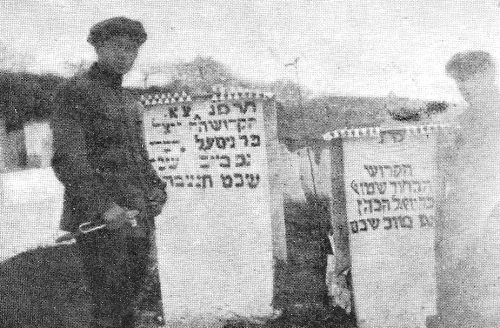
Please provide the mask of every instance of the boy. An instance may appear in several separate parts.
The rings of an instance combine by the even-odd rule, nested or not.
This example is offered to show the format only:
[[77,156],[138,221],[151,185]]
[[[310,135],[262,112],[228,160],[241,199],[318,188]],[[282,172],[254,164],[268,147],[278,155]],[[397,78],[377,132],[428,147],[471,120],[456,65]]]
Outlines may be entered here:
[[[71,79],[60,86],[55,97],[55,108],[51,122],[54,135],[54,154],[52,162],[53,169],[65,188],[63,216],[61,222],[61,229],[75,233],[80,224],[85,222],[106,223],[106,228],[77,237],[77,244],[91,292],[93,304],[91,327],[134,327],[134,318],[132,304],[146,275],[148,256],[151,246],[150,237],[154,228],[154,217],[159,214],[166,200],[165,185],[157,175],[150,163],[143,139],[142,106],[131,94],[121,87],[122,77],[132,68],[140,47],[146,41],[147,35],[141,23],[124,17],[116,17],[98,23],[91,28],[88,41],[95,49],[98,59],[85,74]],[[134,218],[138,225],[132,226],[129,222]]]

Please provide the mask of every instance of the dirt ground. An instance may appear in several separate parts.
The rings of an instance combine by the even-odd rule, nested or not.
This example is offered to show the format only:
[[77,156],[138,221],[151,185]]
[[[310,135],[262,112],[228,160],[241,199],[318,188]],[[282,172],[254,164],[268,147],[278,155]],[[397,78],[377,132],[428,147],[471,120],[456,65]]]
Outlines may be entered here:
[[[89,293],[83,280],[81,267],[75,246],[71,244],[54,247],[40,248],[23,253],[0,263],[0,327],[19,328],[83,328],[88,326],[90,304]],[[341,310],[330,306],[324,281],[326,258],[329,246],[326,234],[328,227],[328,202],[309,196],[307,204],[285,203],[285,213],[287,233],[288,263],[277,263],[275,273],[275,287],[274,308],[282,310],[282,315],[275,319],[264,323],[258,323],[241,320],[227,323],[226,328],[249,327],[355,327],[353,318],[348,316]],[[144,322],[142,327],[155,327],[151,322]]]

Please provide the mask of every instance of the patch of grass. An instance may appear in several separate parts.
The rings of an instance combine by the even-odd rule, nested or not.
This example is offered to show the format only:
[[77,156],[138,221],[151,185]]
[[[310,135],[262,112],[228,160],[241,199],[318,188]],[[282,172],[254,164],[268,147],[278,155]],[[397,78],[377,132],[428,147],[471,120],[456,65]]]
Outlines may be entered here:
[[354,318],[347,316],[343,309],[333,308],[330,304],[325,283],[326,257],[331,251],[327,235],[330,229],[329,199],[325,198],[319,198],[312,195],[306,195],[307,203],[285,202],[285,220],[287,236],[288,263],[280,263],[276,266],[275,289],[275,308],[282,309],[284,313],[279,318],[260,325],[242,321],[229,323],[225,328],[254,327],[266,328],[283,327],[305,328],[310,327],[326,328],[337,327],[355,327]]
[[282,315],[278,318],[261,324],[243,320],[228,322],[224,328],[276,328],[280,327],[293,328],[355,328],[355,324],[353,318],[346,315],[345,312],[339,309],[333,309],[310,306],[305,306],[303,307],[291,308],[284,311]]
[[327,291],[324,277],[326,266],[326,258],[329,245],[327,237],[328,225],[328,216],[327,199],[323,200],[309,197],[307,203],[301,203],[285,202],[285,219],[287,239],[288,264],[281,263],[276,268],[276,284],[275,307],[280,308],[287,308],[296,304],[324,304]]
[[[90,302],[89,294],[84,284],[82,270],[75,245],[63,245],[55,247],[39,248],[18,255],[0,264],[0,327],[17,328],[86,328],[89,320]],[[354,327],[352,320],[341,310],[329,307],[325,279],[326,258],[329,246],[327,236],[329,226],[328,199],[318,199],[308,194],[307,203],[285,202],[285,214],[289,263],[277,263],[275,273],[275,288],[274,307],[283,311],[281,316],[265,323],[258,323],[245,320],[236,320],[227,323],[226,328],[253,327],[267,328],[280,327],[294,328],[305,327]]]

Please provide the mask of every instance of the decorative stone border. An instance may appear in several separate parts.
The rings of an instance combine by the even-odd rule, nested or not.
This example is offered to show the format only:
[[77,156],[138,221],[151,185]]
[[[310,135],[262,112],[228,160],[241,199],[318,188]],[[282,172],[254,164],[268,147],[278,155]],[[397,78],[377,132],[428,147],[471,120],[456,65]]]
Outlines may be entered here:
[[146,107],[165,104],[171,104],[191,102],[195,99],[206,98],[210,99],[214,102],[220,101],[252,99],[273,98],[274,94],[251,89],[232,89],[214,88],[213,93],[190,96],[184,92],[171,94],[169,93],[143,94],[140,98],[141,103]]
[[427,124],[425,125],[409,125],[389,127],[373,127],[342,129],[335,130],[327,133],[323,135],[323,139],[327,141],[337,138],[348,138],[371,137],[375,137],[380,136],[380,132],[391,131],[401,131],[411,135],[425,134],[437,132],[439,130],[447,129],[452,128],[457,128],[457,126],[446,124]]

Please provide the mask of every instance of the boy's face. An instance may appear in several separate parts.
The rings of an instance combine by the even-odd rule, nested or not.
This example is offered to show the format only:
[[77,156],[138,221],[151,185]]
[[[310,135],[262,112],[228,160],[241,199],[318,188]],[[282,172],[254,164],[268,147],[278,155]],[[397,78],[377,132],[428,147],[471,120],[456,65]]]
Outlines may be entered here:
[[96,46],[96,51],[98,58],[98,63],[115,73],[123,75],[130,71],[138,54],[140,45],[136,42],[127,36],[114,36]]
[[484,73],[479,73],[469,76],[465,79],[461,79],[457,78],[456,81],[459,90],[462,96],[467,103],[472,103],[486,99],[492,95],[491,93],[494,91],[496,83],[494,73],[490,72],[482,72]]

